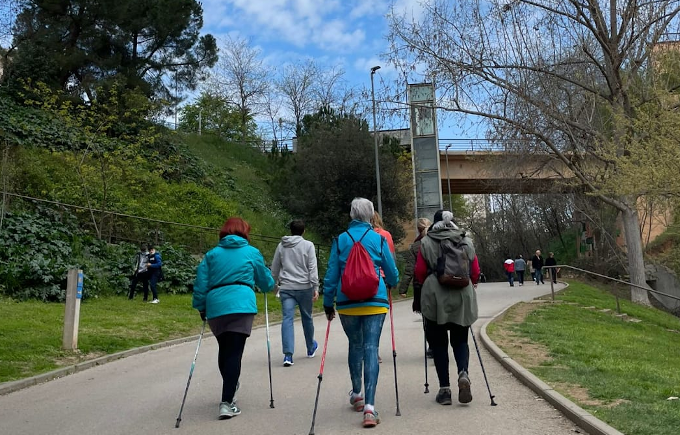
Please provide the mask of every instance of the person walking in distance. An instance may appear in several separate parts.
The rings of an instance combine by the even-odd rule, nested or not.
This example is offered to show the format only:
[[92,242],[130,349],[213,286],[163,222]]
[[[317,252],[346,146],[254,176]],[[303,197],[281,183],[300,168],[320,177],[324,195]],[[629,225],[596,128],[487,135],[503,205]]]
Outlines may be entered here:
[[541,255],[541,251],[537,250],[535,254],[531,259],[532,267],[534,271],[534,278],[538,286],[539,283],[545,284],[543,278],[542,269],[544,265],[544,260]]
[[508,281],[510,285],[510,287],[514,287],[514,273],[515,269],[514,262],[511,258],[507,258],[504,263],[504,267]]
[[[556,277],[557,279],[557,272],[558,270],[556,268],[552,267],[553,268],[548,268],[547,270],[549,274],[549,280],[550,278],[555,285],[557,282]],[[549,252],[549,256],[545,261],[545,266],[556,266],[557,264],[555,257],[554,259],[554,254],[553,252]]]
[[293,358],[295,341],[294,336],[294,328],[295,306],[299,307],[304,334],[308,359],[316,355],[318,344],[314,337],[314,326],[312,316],[312,303],[318,299],[319,293],[318,289],[319,285],[318,278],[317,263],[314,244],[304,239],[305,223],[300,220],[295,220],[290,223],[291,235],[283,237],[276,249],[271,267],[272,275],[279,288],[278,293],[281,302],[283,319],[281,326],[282,344],[284,357],[283,366],[288,367],[294,364]]
[[417,221],[417,225],[418,235],[412,244],[410,244],[409,248],[405,255],[404,254],[405,264],[404,274],[399,284],[399,295],[404,298],[407,297],[408,288],[413,280],[414,292],[415,293],[415,286],[421,287],[419,283],[413,279],[415,264],[420,247],[421,239],[427,234],[427,230],[431,224],[430,220],[426,218],[419,218]]
[[[149,303],[158,304],[159,302],[157,290],[157,284],[160,278],[161,274],[162,261],[160,253],[156,251],[154,247],[150,245],[149,248],[149,253],[147,266],[149,274],[149,281],[152,293],[153,300]],[[144,300],[147,300],[148,294],[148,290],[145,290],[144,296]]]
[[218,419],[229,419],[241,414],[241,410],[236,405],[235,395],[239,385],[242,357],[246,341],[251,333],[254,318],[258,311],[254,289],[258,288],[263,292],[268,292],[274,289],[275,283],[260,251],[249,244],[250,225],[244,220],[238,217],[231,217],[224,224],[219,235],[220,239],[217,246],[206,253],[197,270],[193,293],[192,306],[199,311],[202,319],[207,321],[218,343],[218,366],[223,380]]
[[471,385],[468,373],[469,365],[469,349],[468,344],[469,328],[478,319],[478,309],[474,282],[477,277],[471,279],[472,265],[476,256],[472,241],[453,222],[453,213],[440,210],[434,216],[434,224],[423,239],[416,263],[415,275],[417,280],[422,283],[422,293],[420,299],[420,310],[426,322],[426,337],[432,351],[440,388],[435,400],[442,405],[452,405],[449,371],[449,341],[452,346],[457,368],[458,398],[459,403],[468,403],[472,401]]
[[523,286],[524,280],[524,276],[526,268],[526,263],[521,253],[514,262],[515,270],[519,284],[519,286]]
[[137,283],[141,280],[144,293],[144,301],[147,301],[149,280],[148,263],[149,252],[146,244],[141,244],[139,252],[135,256],[133,274],[131,280],[128,299],[133,300],[136,291]]
[[[398,283],[398,271],[386,240],[372,229],[371,220],[374,215],[373,203],[364,198],[355,198],[351,204],[350,216],[352,220],[347,230],[334,239],[324,283],[324,310],[329,321],[334,320],[336,304],[342,326],[349,342],[348,363],[352,388],[349,401],[355,412],[363,412],[363,427],[375,427],[380,421],[375,406],[375,395],[379,375],[378,348],[383,325],[389,306],[387,285],[395,287]],[[358,276],[371,279],[375,286],[359,288],[349,287]],[[350,251],[359,264],[365,267],[365,263],[359,260],[369,261],[373,265],[368,267],[370,275],[359,274],[364,268],[352,268],[357,262],[349,263]],[[364,394],[362,396],[362,371]],[[381,269],[385,276],[380,276]],[[365,295],[367,289],[371,293]]]

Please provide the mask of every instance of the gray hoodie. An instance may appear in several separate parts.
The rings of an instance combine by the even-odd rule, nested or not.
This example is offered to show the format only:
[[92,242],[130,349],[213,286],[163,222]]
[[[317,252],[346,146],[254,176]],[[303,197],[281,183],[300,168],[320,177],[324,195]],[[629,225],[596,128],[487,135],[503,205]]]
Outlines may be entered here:
[[301,236],[284,236],[281,242],[276,249],[271,269],[272,275],[279,286],[280,290],[302,290],[312,288],[317,292],[319,287],[317,265],[314,244],[306,240]]

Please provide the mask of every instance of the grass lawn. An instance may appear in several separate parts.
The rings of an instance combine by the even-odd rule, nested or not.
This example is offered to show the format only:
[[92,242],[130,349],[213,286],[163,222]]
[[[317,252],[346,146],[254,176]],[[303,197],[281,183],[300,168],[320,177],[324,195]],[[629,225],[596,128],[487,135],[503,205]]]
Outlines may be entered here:
[[628,322],[615,317],[615,298],[603,291],[582,283],[571,282],[569,288],[557,296],[561,301],[579,304],[522,304],[515,306],[489,328],[490,337],[509,355],[561,393],[612,426],[629,435],[668,435],[680,433],[680,400],[666,400],[673,396],[680,396],[680,319],[660,311],[643,307],[621,299],[621,311],[642,321],[638,323]]
[[[64,304],[35,302],[18,302],[7,299],[0,299],[0,382],[13,381],[105,355],[166,340],[194,335],[200,333],[201,321],[197,313],[191,306],[191,295],[160,294],[161,303],[156,305],[141,302],[140,298],[130,301],[123,297],[110,297],[86,300],[80,305],[79,352],[65,351],[61,349],[63,327]],[[270,322],[280,321],[281,317],[280,300],[269,294],[268,298]],[[259,313],[254,321],[256,325],[264,324],[264,294],[257,294]],[[322,312],[321,297],[315,304],[314,313]],[[276,329],[271,334],[279,333]]]

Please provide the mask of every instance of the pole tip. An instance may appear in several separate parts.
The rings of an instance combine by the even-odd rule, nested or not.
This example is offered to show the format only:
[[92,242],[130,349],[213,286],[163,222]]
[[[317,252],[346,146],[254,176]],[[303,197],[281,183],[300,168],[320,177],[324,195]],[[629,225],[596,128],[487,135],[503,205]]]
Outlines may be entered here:
[[175,428],[179,428],[180,424],[180,419],[179,419],[176,421]]

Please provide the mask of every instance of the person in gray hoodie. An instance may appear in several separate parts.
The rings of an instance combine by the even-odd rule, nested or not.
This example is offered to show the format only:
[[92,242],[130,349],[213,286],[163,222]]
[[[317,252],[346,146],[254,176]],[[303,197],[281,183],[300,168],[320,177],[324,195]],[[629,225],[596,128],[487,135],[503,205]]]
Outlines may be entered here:
[[524,280],[524,276],[526,269],[526,261],[524,260],[522,255],[520,254],[516,260],[514,261],[515,271],[517,274],[519,282],[519,286],[523,286]]
[[288,367],[293,365],[294,343],[294,329],[293,324],[296,304],[299,307],[306,345],[308,358],[314,358],[319,343],[314,339],[314,328],[312,316],[312,303],[317,300],[319,295],[318,271],[314,244],[302,238],[305,228],[304,222],[300,220],[295,220],[290,223],[291,236],[284,236],[278,246],[275,252],[271,270],[279,289],[278,294],[281,300],[283,320],[281,325],[282,343],[284,357],[283,366]]

